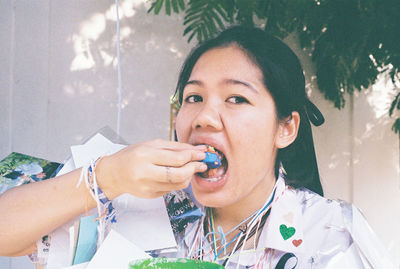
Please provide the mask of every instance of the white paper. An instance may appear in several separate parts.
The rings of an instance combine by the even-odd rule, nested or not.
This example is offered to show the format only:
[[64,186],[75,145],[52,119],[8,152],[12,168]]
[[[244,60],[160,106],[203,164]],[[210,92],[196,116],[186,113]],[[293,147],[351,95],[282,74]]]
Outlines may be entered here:
[[76,250],[76,246],[79,233],[79,227],[80,223],[77,219],[77,221],[75,221],[74,225],[69,228],[69,244],[70,246],[69,253],[70,259],[69,257],[70,264],[73,264],[74,256]]
[[70,246],[69,242],[70,238],[69,232],[69,228],[74,225],[75,220],[73,220],[68,223],[60,227],[50,234],[51,239],[51,243],[47,263],[47,269],[58,269],[66,267],[71,265],[71,260],[69,252],[70,250]]
[[141,199],[128,194],[123,194],[113,201],[113,207],[118,211],[117,222],[111,227],[129,240],[145,251],[150,250],[176,247],[176,242],[173,234],[168,215],[166,210],[164,201],[162,197],[154,199]]
[[120,150],[125,147],[125,145],[115,144],[110,141],[102,135],[98,133],[94,136],[86,143],[83,145],[71,146],[71,151],[75,166],[77,168],[81,167],[88,164],[92,161],[97,159],[98,157],[106,155],[110,155]]
[[87,263],[83,263],[67,267],[63,268],[66,269],[86,269],[89,263],[90,262],[85,262]]
[[57,176],[60,176],[70,172],[74,170],[75,168],[74,162],[72,158],[68,159],[58,173]]
[[129,262],[130,262],[136,259],[150,258],[151,257],[138,247],[125,238],[117,232],[112,229],[101,246],[98,250],[95,255],[89,263],[86,269],[105,269],[116,268],[120,269],[129,268]]
[[[50,248],[47,263],[46,269],[59,269],[71,266],[73,257],[73,252],[74,248],[72,247],[71,236],[70,231],[76,227],[76,223],[79,223],[81,217],[87,215],[86,214],[79,216],[58,228],[50,234]],[[91,215],[96,213],[96,209],[93,209],[89,211],[90,216]],[[79,228],[78,231],[74,230],[79,233]]]

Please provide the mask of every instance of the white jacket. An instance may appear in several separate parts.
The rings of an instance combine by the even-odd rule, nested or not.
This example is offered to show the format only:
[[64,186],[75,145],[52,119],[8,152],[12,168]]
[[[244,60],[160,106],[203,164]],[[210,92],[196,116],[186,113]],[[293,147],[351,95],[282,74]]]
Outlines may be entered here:
[[[283,179],[279,178],[276,184],[276,196],[273,201],[270,214],[263,228],[255,251],[239,251],[230,258],[226,268],[312,268],[316,269],[321,268],[327,269],[338,268],[361,269],[365,268],[384,269],[395,268],[390,259],[387,252],[358,209],[346,202],[327,199],[306,189],[294,189],[286,185]],[[185,242],[180,253],[183,257],[196,237],[194,226],[200,225],[201,220],[187,228],[189,234],[185,236]],[[204,253],[211,253],[203,259],[211,261],[215,258],[210,248]]]
[[[284,179],[280,178],[276,182],[274,199],[271,206],[271,211],[262,230],[255,250],[238,251],[229,259],[226,268],[261,268],[294,269],[318,269],[322,268],[327,269],[368,269],[395,269],[387,252],[358,209],[346,202],[327,199],[306,189],[294,189],[286,185]],[[204,217],[191,224],[185,229],[184,238],[177,238],[178,246],[177,257],[190,257],[189,253],[198,232],[202,230],[204,218]],[[50,247],[47,243],[39,242],[38,246],[39,252],[39,257],[47,257],[42,252]],[[210,254],[204,257],[205,260],[214,261],[214,255],[210,246],[205,252]]]

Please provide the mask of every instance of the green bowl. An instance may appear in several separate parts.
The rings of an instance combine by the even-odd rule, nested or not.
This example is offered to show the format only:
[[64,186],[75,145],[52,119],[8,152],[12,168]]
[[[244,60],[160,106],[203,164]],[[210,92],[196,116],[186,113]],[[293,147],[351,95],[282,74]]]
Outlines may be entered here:
[[130,269],[140,269],[144,268],[155,269],[185,269],[189,268],[200,269],[223,269],[224,267],[220,265],[215,263],[198,260],[187,259],[183,258],[150,258],[148,259],[141,259],[130,262]]

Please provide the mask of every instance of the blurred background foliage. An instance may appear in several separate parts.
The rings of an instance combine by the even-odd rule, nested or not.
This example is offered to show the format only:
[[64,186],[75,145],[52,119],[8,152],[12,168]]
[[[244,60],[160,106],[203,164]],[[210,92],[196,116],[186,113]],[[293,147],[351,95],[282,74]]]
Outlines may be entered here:
[[268,32],[283,39],[289,34],[294,32],[298,34],[301,47],[310,49],[315,66],[318,88],[324,95],[326,99],[331,101],[337,109],[343,108],[345,104],[345,93],[351,94],[355,91],[363,91],[375,83],[379,74],[385,73],[389,75],[393,83],[393,99],[389,111],[389,115],[394,118],[393,131],[400,135],[400,36],[400,0],[394,0],[153,0],[148,13],[159,14],[163,9],[167,15],[184,13],[184,30],[183,35],[188,37],[188,43],[195,37],[197,41],[201,42],[213,36],[221,30],[232,24],[253,25],[261,26]]

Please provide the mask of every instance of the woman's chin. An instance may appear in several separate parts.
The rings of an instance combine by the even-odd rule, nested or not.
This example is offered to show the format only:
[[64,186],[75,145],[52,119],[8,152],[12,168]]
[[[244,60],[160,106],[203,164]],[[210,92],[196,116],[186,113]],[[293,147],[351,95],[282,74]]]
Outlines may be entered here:
[[207,206],[214,207],[218,204],[220,204],[219,198],[221,192],[228,181],[229,177],[228,172],[227,172],[222,175],[218,177],[212,178],[204,178],[199,174],[195,174],[192,180],[192,189],[197,201],[199,201],[202,205]]

